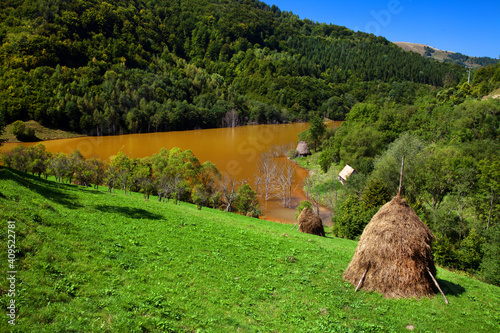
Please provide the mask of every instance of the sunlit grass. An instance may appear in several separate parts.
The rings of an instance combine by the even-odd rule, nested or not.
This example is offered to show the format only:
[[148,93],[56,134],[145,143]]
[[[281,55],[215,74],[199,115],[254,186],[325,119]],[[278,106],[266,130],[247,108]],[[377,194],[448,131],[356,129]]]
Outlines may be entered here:
[[[7,220],[16,221],[18,274],[16,302],[18,309],[17,325],[11,328],[4,317],[0,327],[18,332],[260,332],[373,332],[408,331],[408,327],[417,332],[433,331],[494,332],[500,325],[500,289],[438,268],[438,278],[451,304],[446,305],[440,295],[422,299],[387,299],[376,293],[361,291],[355,294],[353,286],[341,279],[355,249],[357,242],[329,237],[323,238],[291,231],[289,226],[204,208],[200,212],[195,206],[185,203],[177,204],[143,200],[140,194],[125,195],[120,191],[110,195],[105,187],[96,190],[48,181],[3,168],[0,172],[0,211],[2,244],[6,244]],[[1,291],[1,304],[4,309],[8,301],[4,281]],[[5,259],[2,263],[3,272],[7,270]]]

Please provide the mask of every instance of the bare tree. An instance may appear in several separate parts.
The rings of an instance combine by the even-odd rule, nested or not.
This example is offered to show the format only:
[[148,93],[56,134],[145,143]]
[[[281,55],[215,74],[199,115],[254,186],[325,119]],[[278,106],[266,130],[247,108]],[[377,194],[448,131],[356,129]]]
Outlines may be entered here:
[[238,113],[235,109],[231,109],[233,110],[227,112],[223,118],[222,121],[222,126],[225,127],[229,127],[233,128],[239,126],[239,118]]
[[257,191],[261,194],[263,199],[267,201],[274,196],[273,190],[275,189],[275,185],[277,174],[277,165],[271,153],[265,152],[260,155],[258,162],[257,168],[257,172],[255,176],[256,182],[256,187]]
[[284,157],[288,156],[288,153],[290,149],[293,149],[293,145],[291,142],[290,144],[272,145],[269,150],[270,154],[274,157]]
[[224,173],[221,179],[220,186],[222,199],[226,206],[225,212],[231,211],[231,207],[235,200],[236,200],[237,192],[236,193],[238,186],[243,182],[236,180],[235,176],[229,176],[228,174]]
[[293,177],[295,173],[296,166],[290,163],[284,163],[277,169],[276,176],[275,189],[278,196],[282,201],[283,207],[291,208],[292,202],[292,196],[298,186],[298,185],[293,188]]

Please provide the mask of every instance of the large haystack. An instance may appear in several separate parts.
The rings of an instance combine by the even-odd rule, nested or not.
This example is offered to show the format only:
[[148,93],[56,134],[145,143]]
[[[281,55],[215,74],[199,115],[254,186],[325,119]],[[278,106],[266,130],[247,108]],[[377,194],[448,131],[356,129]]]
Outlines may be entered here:
[[302,211],[298,216],[299,230],[300,232],[312,234],[324,237],[325,234],[321,218],[310,209],[306,207]]
[[435,294],[433,281],[427,270],[427,266],[435,277],[436,272],[431,251],[431,244],[434,238],[431,231],[419,218],[410,206],[400,196],[396,196],[393,200],[383,206],[373,217],[365,228],[353,257],[344,275],[344,279],[357,286],[366,271],[366,275],[361,285],[363,289],[377,291],[388,297],[420,297]]

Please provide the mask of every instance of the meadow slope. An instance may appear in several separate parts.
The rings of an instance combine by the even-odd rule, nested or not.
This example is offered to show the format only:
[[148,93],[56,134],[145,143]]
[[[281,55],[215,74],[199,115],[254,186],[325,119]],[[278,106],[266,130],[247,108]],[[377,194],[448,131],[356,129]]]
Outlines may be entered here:
[[[194,205],[144,201],[141,194],[124,195],[122,190],[110,195],[105,188],[87,189],[71,184],[61,184],[0,167],[0,204],[2,272],[9,271],[7,256],[8,221],[14,221],[16,236],[16,326],[10,326],[5,311],[0,322],[0,330],[16,332],[343,332],[454,332],[495,332],[500,325],[500,288],[438,268],[438,278],[450,302],[447,306],[441,296],[421,299],[386,299],[377,293],[361,291],[355,294],[353,286],[342,280],[342,275],[355,250],[356,242],[330,237],[322,238],[292,231],[290,226],[208,209],[197,210]],[[3,311],[10,301],[7,280],[3,279],[0,292]]]

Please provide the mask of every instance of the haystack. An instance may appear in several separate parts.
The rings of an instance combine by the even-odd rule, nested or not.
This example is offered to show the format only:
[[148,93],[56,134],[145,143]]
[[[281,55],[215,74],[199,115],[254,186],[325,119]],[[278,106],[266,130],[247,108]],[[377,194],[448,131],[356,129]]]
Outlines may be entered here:
[[306,207],[302,211],[298,216],[299,230],[300,232],[312,234],[325,237],[325,234],[321,218],[310,209]]
[[296,150],[297,154],[298,157],[302,157],[306,156],[311,155],[310,150],[307,143],[304,141],[300,141],[297,146]]
[[419,218],[405,200],[398,195],[382,207],[373,217],[363,232],[352,260],[344,274],[344,279],[366,290],[373,290],[381,293],[387,297],[421,297],[435,294],[433,280],[427,269],[435,276],[436,272],[431,251],[431,244],[434,238],[431,231]]

